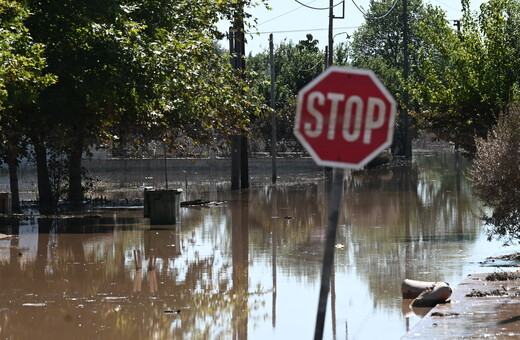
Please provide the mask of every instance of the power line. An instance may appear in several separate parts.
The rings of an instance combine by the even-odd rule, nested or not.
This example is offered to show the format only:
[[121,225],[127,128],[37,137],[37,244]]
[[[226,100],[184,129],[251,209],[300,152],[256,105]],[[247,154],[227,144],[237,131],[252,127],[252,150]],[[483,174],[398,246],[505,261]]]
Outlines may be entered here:
[[435,2],[436,2],[451,9],[459,11],[461,10],[458,8],[456,8],[447,4],[447,3],[441,1],[435,0]]
[[361,7],[353,0],[352,1],[352,2],[356,8],[357,8],[359,12],[361,12],[364,17],[366,17],[367,14],[365,10]]
[[317,10],[330,10],[330,9],[335,7],[343,3],[343,0],[332,6],[324,7],[316,7],[310,6],[301,2],[298,0],[293,0],[302,6],[310,9]]
[[384,15],[377,17],[369,17],[369,19],[377,20],[381,19],[385,17],[391,13],[395,7],[398,1],[399,0],[395,0],[392,6]]
[[323,63],[322,59],[321,61],[320,59],[315,65],[307,69],[304,69],[300,68],[297,70],[295,71],[300,72],[306,72],[311,71],[315,69]]
[[384,15],[376,17],[370,16],[369,17],[368,13],[353,0],[352,1],[352,2],[355,6],[362,14],[365,18],[365,19],[376,20],[382,19],[389,15],[392,12],[396,5],[398,1],[399,0],[395,0],[392,6]]
[[[277,19],[288,14],[300,9],[305,6],[299,6],[289,11],[279,15],[275,17],[261,23],[256,26],[259,26]],[[312,3],[317,1],[318,0],[314,0],[308,3],[306,4],[308,5]]]
[[[259,32],[247,32],[245,33],[252,34],[261,34],[280,33],[295,33],[302,32],[321,31],[325,31],[329,29],[327,28],[314,28],[312,29],[303,29],[287,30]],[[356,29],[360,27],[361,26],[351,26],[347,27],[337,27],[334,29]]]

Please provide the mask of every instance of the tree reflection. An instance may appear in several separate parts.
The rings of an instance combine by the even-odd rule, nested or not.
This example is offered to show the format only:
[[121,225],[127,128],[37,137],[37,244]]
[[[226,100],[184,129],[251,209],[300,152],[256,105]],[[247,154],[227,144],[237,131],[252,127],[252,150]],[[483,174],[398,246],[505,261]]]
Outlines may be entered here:
[[471,227],[479,224],[474,213],[478,208],[471,196],[470,187],[466,179],[453,174],[456,168],[453,156],[440,157],[440,163],[435,159],[426,157],[419,162],[405,164],[380,171],[363,171],[354,173],[346,194],[346,217],[352,225],[352,233],[349,238],[356,241],[348,244],[356,255],[352,260],[355,267],[364,269],[358,273],[365,276],[373,294],[379,297],[375,303],[393,301],[389,298],[399,292],[399,286],[404,278],[413,278],[427,280],[441,280],[444,274],[442,268],[431,266],[431,259],[436,256],[437,244],[441,242],[456,249],[464,246],[463,240],[475,240],[479,230]]
[[[270,321],[268,327],[282,329],[288,313],[294,313],[283,290],[292,279],[309,290],[319,285],[324,240],[328,195],[325,182],[321,176],[305,182],[263,187],[233,193],[211,192],[211,198],[228,202],[217,207],[184,208],[180,225],[151,227],[142,220],[142,211],[97,211],[86,217],[51,219],[30,219],[8,227],[17,237],[9,240],[7,251],[0,246],[0,283],[4,289],[0,293],[1,312],[0,334],[18,338],[30,338],[34,329],[38,329],[42,339],[60,337],[147,339],[152,338],[184,339],[225,338],[245,339],[261,324]],[[443,268],[431,265],[441,243],[456,253],[478,234],[479,219],[473,213],[479,208],[472,198],[466,178],[455,173],[457,168],[453,157],[433,158],[416,156],[417,162],[383,169],[353,172],[347,178],[337,240],[344,246],[336,251],[336,269],[331,294],[337,302],[332,301],[333,333],[340,333],[345,317],[345,294],[353,294],[344,279],[354,277],[367,287],[373,305],[400,309],[399,288],[403,278],[426,279],[442,279]],[[461,175],[467,164],[461,159]],[[314,314],[314,309],[296,312]],[[306,298],[317,301],[317,295]],[[31,320],[31,328],[27,328],[27,320]]]
[[[248,303],[251,295],[263,295],[262,291],[249,293],[248,278],[248,248],[249,232],[247,194],[241,204],[230,210],[215,210],[212,219],[217,226],[191,225],[181,239],[176,225],[156,230],[126,230],[116,229],[102,233],[63,233],[75,224],[74,230],[97,229],[109,223],[104,217],[93,219],[37,219],[26,222],[30,227],[22,228],[22,233],[31,230],[37,231],[34,246],[24,246],[23,261],[17,252],[10,252],[8,261],[0,261],[0,281],[4,289],[0,294],[0,300],[7,310],[0,324],[2,334],[8,334],[14,338],[29,338],[34,329],[38,329],[40,339],[61,337],[106,338],[111,337],[132,339],[151,338],[208,338],[220,334],[224,337],[247,338],[249,311],[256,308]],[[201,240],[221,237],[223,244],[231,244],[230,252],[225,248],[207,251]],[[141,274],[136,263],[143,261],[132,250],[147,249],[147,272]],[[143,274],[149,286],[149,292],[141,291],[138,276]],[[28,240],[26,234],[18,234],[11,244],[12,249],[17,249],[19,240]],[[227,222],[231,220],[231,233],[228,235]],[[31,319],[31,328],[23,327]]]

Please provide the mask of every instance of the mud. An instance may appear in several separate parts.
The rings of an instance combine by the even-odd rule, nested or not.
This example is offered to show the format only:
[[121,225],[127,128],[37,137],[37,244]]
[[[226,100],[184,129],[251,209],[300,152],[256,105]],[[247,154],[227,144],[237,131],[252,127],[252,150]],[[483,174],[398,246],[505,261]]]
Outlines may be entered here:
[[488,280],[488,277],[495,277],[494,273],[481,273],[483,274],[470,275],[460,284],[456,287],[450,303],[438,305],[427,314],[423,318],[412,330],[407,333],[403,340],[416,339],[437,339],[441,340],[456,339],[516,339],[520,337],[520,317],[517,312],[520,307],[520,297],[518,293],[520,289],[520,278],[504,280]]

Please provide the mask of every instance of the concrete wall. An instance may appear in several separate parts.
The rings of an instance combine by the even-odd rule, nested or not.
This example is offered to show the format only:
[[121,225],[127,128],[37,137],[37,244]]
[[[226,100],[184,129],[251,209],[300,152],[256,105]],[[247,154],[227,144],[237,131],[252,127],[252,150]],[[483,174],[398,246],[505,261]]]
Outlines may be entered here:
[[[90,160],[83,160],[83,166],[94,172],[113,172],[136,171],[161,171],[165,169],[165,159],[92,159]],[[166,164],[168,171],[179,172],[187,171],[194,172],[221,172],[230,171],[231,160],[226,158],[208,158],[206,159],[167,159]],[[277,158],[277,171],[282,172],[294,171],[295,169],[312,171],[320,169],[311,158]],[[270,158],[249,158],[249,168],[251,173],[271,171],[272,161]]]

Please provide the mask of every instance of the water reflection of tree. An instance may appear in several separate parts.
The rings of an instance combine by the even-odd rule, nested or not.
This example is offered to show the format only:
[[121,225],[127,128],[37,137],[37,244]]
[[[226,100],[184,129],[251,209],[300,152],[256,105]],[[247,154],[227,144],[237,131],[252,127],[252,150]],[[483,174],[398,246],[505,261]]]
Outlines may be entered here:
[[394,167],[387,170],[355,172],[349,184],[345,199],[346,217],[352,227],[345,231],[352,257],[345,259],[358,269],[360,275],[365,276],[371,292],[382,301],[394,301],[389,297],[397,295],[403,278],[411,278],[429,280],[443,280],[443,267],[434,261],[443,262],[438,253],[438,243],[442,243],[456,252],[465,244],[461,241],[474,239],[480,233],[478,220],[474,213],[477,209],[475,201],[471,198],[470,187],[465,178],[456,172],[454,159],[452,155],[439,157],[420,157],[412,164]]
[[[211,223],[191,227],[179,247],[186,256],[168,246],[172,230],[168,228],[146,231],[141,228],[128,230],[120,226],[110,232],[106,230],[109,223],[107,219],[101,218],[57,220],[43,219],[31,221],[39,227],[37,256],[34,261],[22,265],[18,254],[12,253],[10,261],[0,263],[0,279],[4,290],[0,294],[0,301],[9,308],[1,322],[2,334],[9,334],[15,338],[29,338],[36,328],[43,338],[53,336],[91,338],[149,338],[151,333],[156,338],[206,338],[220,334],[228,338],[233,332],[240,338],[247,337],[248,311],[256,307],[248,302],[251,295],[262,295],[262,292],[249,292],[247,271],[248,265],[248,202],[235,211],[215,209],[201,219],[201,223],[211,219],[217,226]],[[144,250],[157,249],[157,290],[149,294],[145,291],[134,293],[132,275],[136,274],[131,255],[135,247]],[[221,239],[212,246],[230,243],[231,247],[205,253],[199,243],[209,239]],[[98,233],[66,232],[71,230],[96,230]],[[234,221],[230,235],[227,223],[231,217]],[[31,309],[22,305],[27,302],[32,303]],[[25,327],[27,320],[31,320],[31,328]],[[164,311],[175,311],[171,315]]]
[[[284,271],[285,275],[293,276],[313,282],[320,278],[321,268],[321,262],[327,215],[326,200],[327,195],[323,181],[320,182],[279,186],[275,189],[270,186],[264,187],[261,194],[250,194],[249,203],[254,213],[250,215],[251,234],[250,241],[252,246],[253,258],[263,258],[268,262],[271,254],[259,252],[273,247],[277,247],[277,263]],[[269,244],[273,239],[271,235],[273,226],[272,222],[273,218],[277,219],[276,229],[276,245]],[[276,202],[276,211],[273,211],[273,202]]]
[[[253,189],[230,196],[228,205],[211,208],[183,209],[180,230],[170,226],[148,229],[131,214],[114,219],[111,213],[79,219],[33,221],[39,225],[38,252],[33,262],[22,262],[14,247],[9,261],[0,261],[0,283],[5,289],[0,294],[0,302],[7,302],[9,310],[0,322],[0,327],[14,337],[29,337],[30,330],[24,327],[29,317],[42,334],[55,334],[55,328],[69,329],[82,337],[149,338],[151,333],[160,338],[242,337],[255,327],[254,310],[260,307],[270,293],[275,300],[275,293],[264,286],[251,287],[250,260],[276,264],[284,276],[291,276],[314,284],[319,281],[326,221],[328,193],[322,180],[311,183]],[[337,252],[337,271],[356,270],[374,296],[375,305],[380,302],[399,304],[398,287],[405,277],[420,279],[442,279],[442,268],[432,265],[431,259],[438,256],[436,243],[441,242],[457,250],[464,245],[461,240],[474,238],[478,234],[476,218],[472,214],[476,209],[464,176],[454,177],[454,158],[442,157],[439,163],[435,158],[419,158],[412,166],[354,173],[348,178],[340,223],[338,240],[347,246]],[[133,287],[136,271],[133,256],[133,249],[140,249],[146,257],[153,248],[157,255],[157,291],[150,293],[145,289],[134,293]],[[24,302],[48,303],[43,307],[21,308]],[[80,322],[91,329],[78,328]],[[215,199],[220,199],[221,193],[213,193]],[[273,300],[273,326],[276,305]],[[277,283],[273,272],[273,288]],[[143,280],[149,279],[143,270]]]

